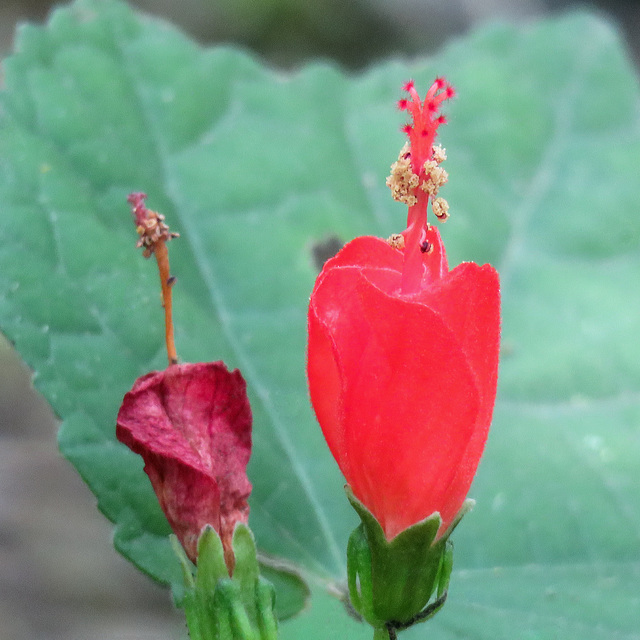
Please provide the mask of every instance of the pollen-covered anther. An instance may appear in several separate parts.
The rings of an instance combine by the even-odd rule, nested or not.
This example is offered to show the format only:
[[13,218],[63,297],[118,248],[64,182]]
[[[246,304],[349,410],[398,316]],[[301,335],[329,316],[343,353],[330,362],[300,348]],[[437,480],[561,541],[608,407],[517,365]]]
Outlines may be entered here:
[[164,221],[164,216],[141,205],[142,208],[134,212],[139,222],[135,228],[140,237],[136,245],[137,248],[143,248],[143,256],[147,258],[151,256],[155,250],[157,244],[161,241],[165,242],[173,238],[179,237],[178,233],[171,232],[168,226]]
[[442,146],[438,145],[434,145],[432,155],[433,160],[438,164],[440,164],[447,159],[446,150]]
[[393,198],[410,206],[416,205],[417,197],[413,194],[419,183],[419,176],[412,172],[411,161],[411,157],[409,151],[409,145],[405,144],[400,153],[397,161],[391,165],[391,173],[385,182],[391,191]]
[[435,216],[442,222],[446,221],[449,216],[448,212],[449,208],[448,202],[444,198],[440,197],[432,201],[432,208]]
[[405,245],[405,240],[403,235],[399,233],[393,234],[387,239],[387,243],[393,248],[399,250],[404,249]]
[[426,176],[425,180],[421,183],[421,188],[432,197],[436,196],[440,187],[444,185],[448,180],[448,173],[442,168],[437,165],[436,161],[432,160],[424,162],[424,169]]

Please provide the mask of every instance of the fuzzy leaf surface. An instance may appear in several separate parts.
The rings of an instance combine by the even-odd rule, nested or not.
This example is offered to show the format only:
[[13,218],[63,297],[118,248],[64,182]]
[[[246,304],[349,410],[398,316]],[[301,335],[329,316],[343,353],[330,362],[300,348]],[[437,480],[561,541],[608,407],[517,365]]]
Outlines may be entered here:
[[[324,64],[311,65],[286,78],[233,49],[203,50],[169,27],[138,16],[118,1],[81,0],[54,13],[47,28],[23,27],[15,55],[4,61],[4,88],[0,100],[0,323],[34,373],[37,386],[61,418],[60,448],[90,486],[103,513],[116,524],[115,547],[147,573],[179,590],[181,573],[168,541],[168,528],[138,458],[115,440],[115,418],[123,395],[139,375],[164,366],[162,317],[155,268],[134,250],[135,235],[126,203],[127,193],[142,190],[182,238],[171,245],[177,345],[184,362],[223,360],[246,377],[254,416],[254,451],[248,471],[253,485],[250,522],[260,548],[295,565],[309,580],[344,581],[346,539],[358,521],[343,496],[341,478],[309,410],[304,373],[306,306],[317,270],[317,249],[329,239],[371,234],[385,237],[403,228],[405,208],[392,201],[383,181],[404,140],[394,103],[406,78],[426,88],[436,75],[445,75],[458,90],[439,141],[447,148],[450,180],[444,191],[453,215],[442,231],[452,266],[463,260],[494,263],[502,275],[503,347],[498,402],[489,443],[471,494],[478,504],[455,533],[456,554],[449,604],[429,625],[433,638],[639,638],[637,584],[640,568],[640,297],[634,294],[640,274],[640,193],[636,176],[640,154],[640,104],[637,79],[615,31],[600,19],[581,13],[524,28],[492,27],[458,41],[429,62],[381,64],[354,78]],[[283,637],[321,637],[317,616],[341,606],[320,592],[309,614],[283,626]],[[336,614],[336,628],[351,621]]]

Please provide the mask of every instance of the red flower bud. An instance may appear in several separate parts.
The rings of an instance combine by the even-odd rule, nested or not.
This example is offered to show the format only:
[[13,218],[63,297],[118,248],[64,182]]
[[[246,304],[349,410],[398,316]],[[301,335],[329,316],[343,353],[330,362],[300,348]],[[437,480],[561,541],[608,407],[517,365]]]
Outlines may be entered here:
[[406,85],[414,101],[408,107],[415,121],[409,132],[411,146],[400,155],[398,174],[403,184],[392,186],[409,205],[408,226],[401,238],[388,241],[372,237],[357,237],[325,264],[311,295],[308,322],[308,378],[311,400],[329,447],[354,494],[375,516],[389,539],[437,511],[442,519],[439,535],[446,531],[464,502],[485,445],[496,395],[500,324],[499,279],[494,267],[467,262],[450,271],[439,232],[426,222],[427,204],[435,189],[423,187],[444,157],[444,150],[432,146],[439,120],[434,107],[454,93],[441,79],[432,86],[424,103],[420,103],[412,83]]
[[252,418],[244,380],[238,370],[229,372],[223,362],[172,365],[164,371],[152,372],[139,378],[125,396],[117,418],[116,437],[144,459],[146,471],[169,523],[191,560],[196,562],[198,537],[206,524],[212,525],[221,538],[230,575],[233,570],[234,559],[231,541],[236,522],[247,523],[249,511],[247,500],[252,488],[245,471],[250,456]]

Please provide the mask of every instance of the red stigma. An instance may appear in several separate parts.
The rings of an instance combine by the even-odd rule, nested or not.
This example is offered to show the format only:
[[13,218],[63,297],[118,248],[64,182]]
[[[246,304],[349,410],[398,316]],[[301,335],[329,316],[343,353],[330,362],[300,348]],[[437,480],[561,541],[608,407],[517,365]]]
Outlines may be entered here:
[[132,207],[132,212],[136,225],[142,225],[147,217],[147,209],[144,202],[147,196],[147,193],[135,192],[128,195],[127,200]]
[[402,90],[406,92],[410,92],[413,88],[414,90],[414,82],[413,80],[409,80],[403,85]]
[[400,108],[409,112],[413,122],[402,128],[409,138],[412,154],[412,166],[414,173],[419,174],[425,162],[431,158],[434,141],[437,129],[440,125],[446,123],[446,119],[439,112],[442,103],[455,95],[454,89],[448,83],[441,77],[436,79],[426,93],[424,100],[421,100],[412,80],[408,81],[402,88],[411,95],[409,99],[402,99],[397,103]]

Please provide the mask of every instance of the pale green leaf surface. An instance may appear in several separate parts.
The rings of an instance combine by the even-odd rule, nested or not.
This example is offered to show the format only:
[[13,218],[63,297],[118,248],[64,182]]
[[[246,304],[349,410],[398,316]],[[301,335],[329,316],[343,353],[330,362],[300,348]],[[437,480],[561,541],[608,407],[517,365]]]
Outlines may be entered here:
[[[576,564],[497,568],[453,571],[451,592],[444,607],[432,620],[400,633],[400,640],[422,640],[433,638],[440,640],[493,640],[497,638],[525,640],[553,639],[578,640],[589,638],[596,640],[635,640],[639,639],[637,610],[640,605],[637,586],[640,575],[640,563],[619,564]],[[371,640],[371,629],[347,616],[337,599],[318,589],[314,594],[308,615],[296,618],[282,626],[281,640],[324,640],[328,639]]]
[[[135,16],[121,3],[84,0],[54,14],[47,29],[23,28],[15,56],[5,61],[0,138],[0,194],[3,241],[0,247],[0,322],[36,376],[36,384],[62,419],[59,446],[96,493],[100,508],[115,524],[117,549],[157,579],[177,585],[182,577],[167,540],[168,529],[138,458],[114,440],[114,421],[120,401],[137,376],[164,365],[162,320],[155,267],[134,251],[135,235],[125,201],[128,192],[142,189],[182,237],[171,245],[178,350],[185,361],[223,360],[246,376],[255,417],[251,524],[261,549],[297,564],[312,580],[343,580],[346,537],[357,521],[342,492],[342,482],[308,406],[304,374],[306,305],[316,272],[312,246],[330,236],[387,235],[402,229],[403,207],[392,201],[383,180],[403,141],[394,104],[403,81],[412,76],[423,91],[437,74],[448,76],[459,95],[447,108],[450,125],[441,131],[451,180],[444,190],[453,214],[443,231],[452,265],[462,260],[490,261],[500,269],[503,289],[503,352],[499,396],[492,432],[472,494],[479,504],[455,533],[456,555],[450,602],[430,625],[433,637],[513,638],[584,637],[638,638],[640,622],[636,583],[640,558],[640,297],[634,294],[640,275],[640,188],[640,115],[637,79],[612,28],[582,13],[521,30],[496,26],[455,43],[428,64],[387,63],[353,79],[326,65],[314,65],[285,78],[232,49],[203,51],[170,28]],[[349,626],[338,603],[319,594],[308,615],[283,626],[311,637],[320,615]]]

